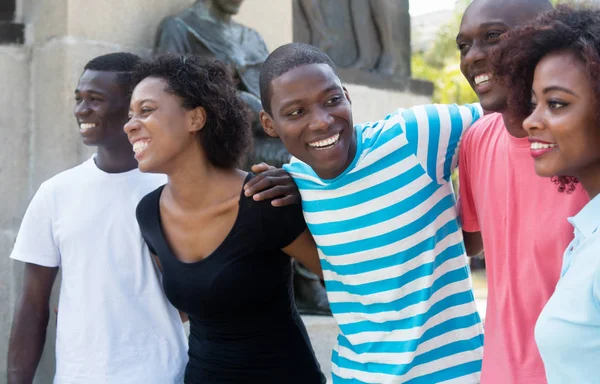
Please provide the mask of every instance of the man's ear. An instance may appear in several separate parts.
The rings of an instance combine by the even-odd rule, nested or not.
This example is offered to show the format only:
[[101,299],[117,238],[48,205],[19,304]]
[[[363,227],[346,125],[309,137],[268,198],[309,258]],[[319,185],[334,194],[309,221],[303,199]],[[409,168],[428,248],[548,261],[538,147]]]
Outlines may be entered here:
[[265,111],[261,110],[259,114],[259,118],[264,131],[268,135],[272,137],[279,137],[279,136],[274,127],[274,122],[270,115]]
[[344,92],[346,99],[350,102],[348,103],[352,104],[349,94],[349,93],[346,87],[344,86],[342,86],[342,88]]
[[190,122],[191,120],[190,128],[190,132],[198,132],[203,129],[206,123],[207,116],[206,111],[203,107],[200,106],[190,111]]

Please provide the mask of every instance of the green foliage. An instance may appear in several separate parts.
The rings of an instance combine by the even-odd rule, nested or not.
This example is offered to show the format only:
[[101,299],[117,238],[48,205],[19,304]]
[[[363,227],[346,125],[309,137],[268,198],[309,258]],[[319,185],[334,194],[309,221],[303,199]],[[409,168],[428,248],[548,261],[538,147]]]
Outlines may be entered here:
[[440,28],[430,49],[423,53],[413,53],[411,60],[412,74],[413,77],[431,81],[434,85],[433,101],[437,103],[456,103],[460,104],[476,102],[478,98],[460,71],[460,55],[456,47],[455,38],[458,31],[463,11],[470,1],[463,1],[457,8],[458,10],[453,16],[450,22]]

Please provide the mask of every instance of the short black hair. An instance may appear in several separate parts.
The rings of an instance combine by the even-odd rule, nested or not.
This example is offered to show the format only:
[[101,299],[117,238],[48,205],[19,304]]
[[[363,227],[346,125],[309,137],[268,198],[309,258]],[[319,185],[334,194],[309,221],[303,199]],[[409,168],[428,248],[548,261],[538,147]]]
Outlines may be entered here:
[[265,61],[262,67],[259,80],[261,101],[263,109],[269,114],[271,114],[271,102],[272,92],[271,85],[272,81],[293,69],[300,66],[311,64],[326,64],[330,66],[337,75],[336,69],[335,65],[328,55],[318,48],[308,44],[294,42],[280,46],[269,55]]
[[209,161],[215,166],[221,168],[230,168],[239,166],[246,152],[251,148],[252,142],[251,130],[248,108],[239,96],[231,71],[226,65],[218,61],[207,60],[194,55],[178,55],[168,54],[141,61],[133,75],[133,83],[136,85],[146,78],[153,77],[165,80],[167,84],[165,91],[179,97],[184,108],[190,110],[200,107],[205,109],[207,117],[205,125],[198,133],[200,143]]
[[[542,58],[551,53],[564,50],[573,53],[585,65],[595,100],[588,101],[595,104],[596,116],[596,123],[600,122],[600,58],[600,9],[596,7],[589,7],[585,6],[574,7],[562,5],[551,11],[545,13],[528,23],[518,27],[508,32],[503,36],[501,44],[490,61],[495,74],[509,90],[508,101],[508,111],[521,119],[525,119],[531,112],[531,100],[533,79],[536,66]],[[559,185],[559,191],[573,192],[578,179],[568,176],[559,176],[552,179]]]
[[137,65],[141,62],[141,58],[135,54],[124,52],[117,52],[99,56],[91,60],[84,66],[84,70],[115,72],[118,73],[117,78],[118,83],[126,93],[130,93],[133,88],[132,79],[131,75]]

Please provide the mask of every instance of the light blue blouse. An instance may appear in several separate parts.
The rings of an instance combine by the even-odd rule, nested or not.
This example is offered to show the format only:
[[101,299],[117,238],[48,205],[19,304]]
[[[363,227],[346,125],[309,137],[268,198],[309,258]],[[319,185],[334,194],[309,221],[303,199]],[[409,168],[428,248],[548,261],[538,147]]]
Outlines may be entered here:
[[575,216],[569,219],[574,228],[575,235],[574,239],[565,252],[561,276],[554,293],[539,316],[535,330],[535,337],[545,368],[549,384],[600,384],[600,194],[591,201]]

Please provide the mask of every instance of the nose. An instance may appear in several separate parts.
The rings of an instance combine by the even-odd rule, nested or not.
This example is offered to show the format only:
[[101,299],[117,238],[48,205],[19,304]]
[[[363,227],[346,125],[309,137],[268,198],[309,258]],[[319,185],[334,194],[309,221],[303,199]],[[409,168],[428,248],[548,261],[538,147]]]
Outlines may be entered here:
[[81,118],[79,117],[83,117],[88,114],[89,114],[90,110],[88,104],[85,100],[82,100],[82,101],[76,104],[74,109],[74,113],[76,117]]
[[140,127],[139,122],[136,117],[133,117],[124,125],[123,129],[125,133],[129,136],[133,133],[138,131]]
[[323,108],[315,108],[311,121],[309,125],[309,129],[314,130],[324,130],[328,129],[333,122],[333,117]]
[[529,134],[537,130],[543,129],[543,121],[541,117],[541,114],[538,107],[537,107],[532,110],[531,114],[524,119],[523,124],[523,128]]
[[486,59],[488,54],[486,49],[479,44],[479,43],[475,41],[464,57],[464,64],[468,65],[472,65],[477,63]]

